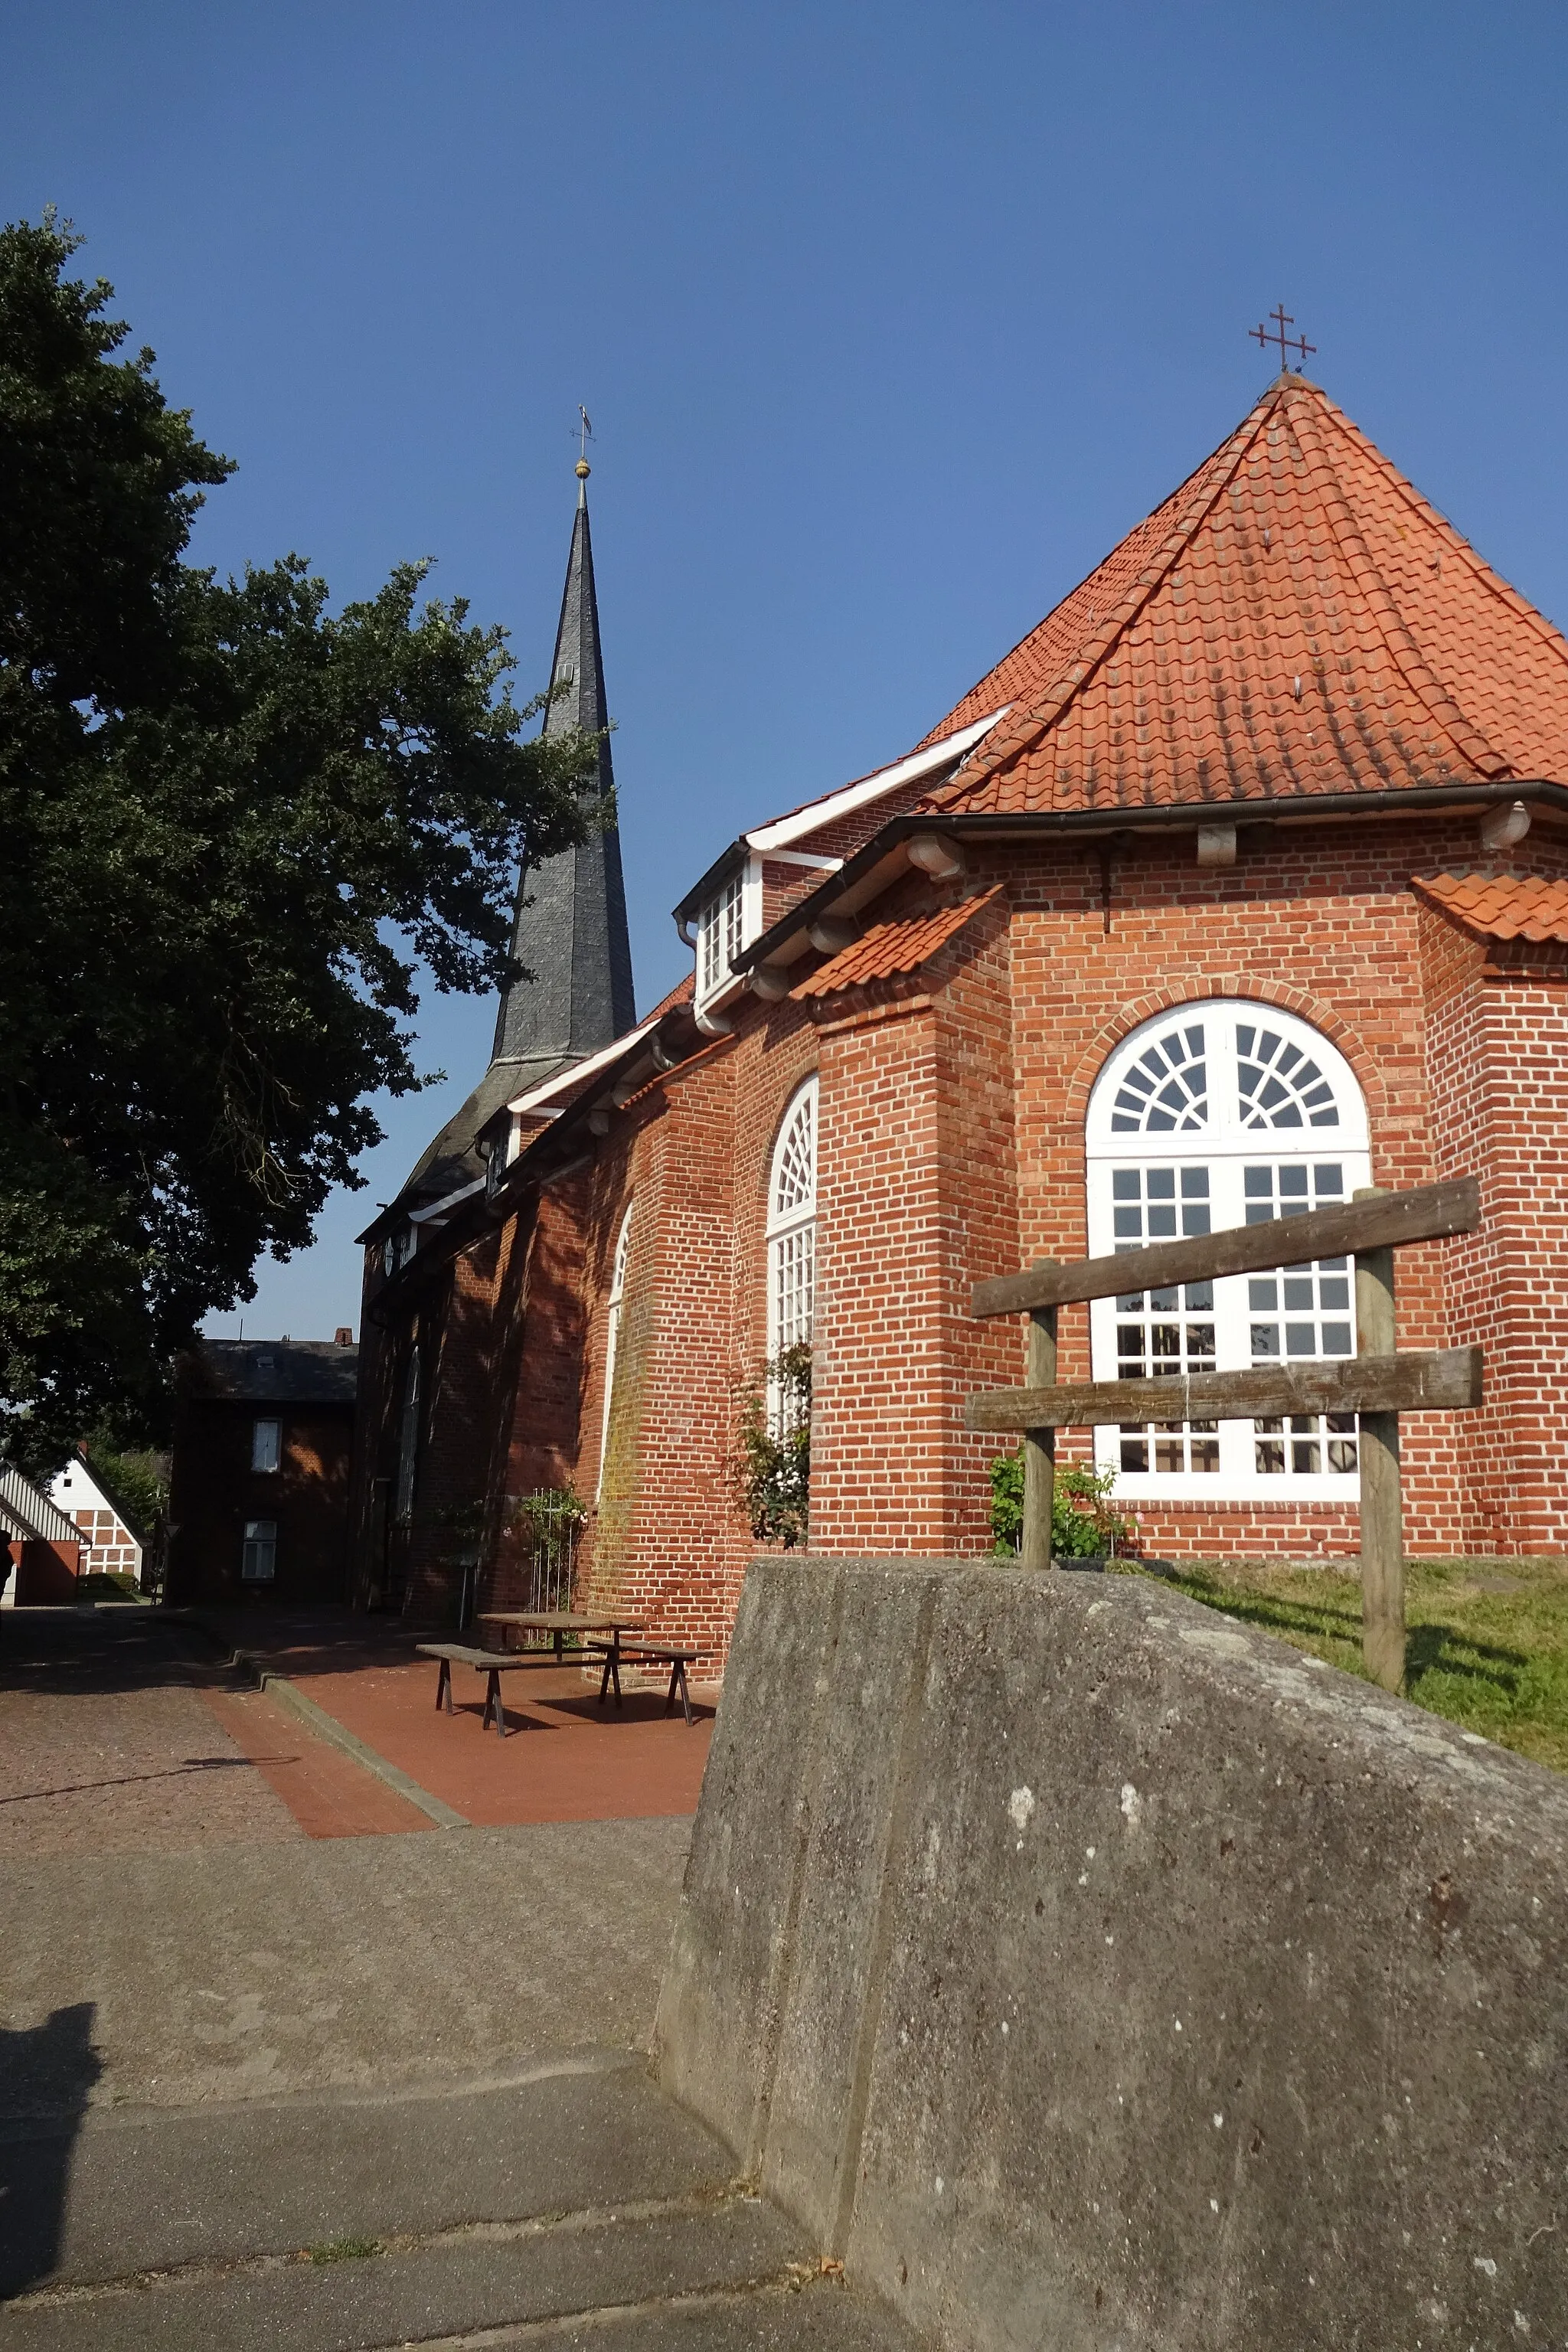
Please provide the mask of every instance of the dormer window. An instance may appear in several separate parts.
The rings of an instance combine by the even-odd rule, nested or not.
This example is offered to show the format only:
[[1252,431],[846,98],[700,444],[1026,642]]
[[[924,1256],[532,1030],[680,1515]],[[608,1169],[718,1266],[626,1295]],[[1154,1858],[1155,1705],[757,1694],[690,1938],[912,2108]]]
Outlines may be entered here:
[[711,995],[731,978],[731,963],[744,945],[744,914],[745,877],[743,870],[735,872],[716,896],[701,908],[698,927],[697,995],[699,1002]]

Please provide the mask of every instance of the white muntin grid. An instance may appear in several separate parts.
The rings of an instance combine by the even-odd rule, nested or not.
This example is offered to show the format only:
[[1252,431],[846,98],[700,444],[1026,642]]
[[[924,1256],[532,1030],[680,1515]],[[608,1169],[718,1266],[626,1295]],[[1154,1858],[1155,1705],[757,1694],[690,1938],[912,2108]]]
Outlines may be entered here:
[[[1089,1246],[1091,1256],[1300,1213],[1346,1199],[1371,1181],[1365,1108],[1352,1073],[1335,1047],[1300,1019],[1242,1000],[1212,999],[1158,1016],[1120,1043],[1097,1080],[1088,1118]],[[1089,1310],[1094,1377],[1137,1378],[1342,1358],[1355,1351],[1352,1265],[1342,1259],[1098,1300]],[[1354,1415],[1303,1415],[1283,1422],[1126,1425],[1095,1431],[1096,1462],[1117,1472],[1116,1491],[1122,1498],[1352,1502],[1359,1498]]]
[[[781,1122],[771,1163],[767,1218],[767,1349],[770,1361],[788,1349],[812,1340],[814,1303],[817,1081],[811,1077],[794,1095]],[[785,1433],[786,1402],[775,1381],[770,1382],[769,1416],[775,1436]]]

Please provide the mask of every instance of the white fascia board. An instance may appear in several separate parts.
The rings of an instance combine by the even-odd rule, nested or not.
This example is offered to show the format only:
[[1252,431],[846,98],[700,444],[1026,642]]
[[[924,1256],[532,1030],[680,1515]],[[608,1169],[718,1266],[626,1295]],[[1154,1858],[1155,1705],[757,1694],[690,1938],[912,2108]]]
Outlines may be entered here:
[[608,1066],[648,1034],[656,1024],[655,1018],[650,1018],[599,1052],[558,1073],[551,1079],[509,1102],[507,1108],[514,1113],[533,1110],[546,1105],[553,1095]]
[[783,849],[765,852],[768,862],[802,869],[823,872],[834,872],[841,869],[844,860],[839,857]]
[[1012,706],[1005,706],[994,714],[916,753],[792,814],[745,835],[745,842],[755,852],[769,854],[879,797],[960,758],[1005,717]]
[[483,1188],[486,1179],[481,1177],[427,1206],[410,1213],[408,1223],[416,1225],[444,1216],[459,1203]]

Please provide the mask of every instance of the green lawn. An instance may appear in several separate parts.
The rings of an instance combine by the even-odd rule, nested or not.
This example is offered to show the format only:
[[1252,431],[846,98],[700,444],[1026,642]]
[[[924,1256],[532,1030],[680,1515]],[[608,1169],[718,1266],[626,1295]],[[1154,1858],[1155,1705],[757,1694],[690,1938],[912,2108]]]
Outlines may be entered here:
[[[1502,1559],[1450,1562],[1409,1561],[1406,1567],[1407,1696],[1435,1713],[1559,1770],[1568,1770],[1568,1562]],[[1160,1576],[1192,1597],[1351,1673],[1361,1675],[1361,1588],[1354,1575],[1215,1562]]]

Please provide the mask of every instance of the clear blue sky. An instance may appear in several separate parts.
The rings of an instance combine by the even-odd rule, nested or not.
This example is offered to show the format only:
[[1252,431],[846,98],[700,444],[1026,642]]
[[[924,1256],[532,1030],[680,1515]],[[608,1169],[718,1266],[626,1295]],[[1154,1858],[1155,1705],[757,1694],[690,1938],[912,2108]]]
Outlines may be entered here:
[[[592,413],[595,545],[639,1005],[661,994],[684,967],[668,908],[741,827],[899,755],[1237,422],[1272,371],[1245,331],[1281,298],[1319,349],[1311,372],[1487,556],[1551,614],[1568,619],[1568,491],[1563,463],[1568,14],[1560,5],[562,5],[560,0],[270,0],[265,7],[65,0],[4,14],[0,200],[7,218],[55,201],[89,235],[82,267],[107,276],[170,394],[242,468],[201,520],[196,553],[226,568],[298,548],[344,598],[370,592],[400,557],[435,555],[437,587],[510,627],[528,689],[545,680],[569,533],[575,403]],[[367,1191],[333,1202],[311,1253],[259,1272],[247,1332],[311,1336],[358,1319],[358,1230],[487,1060],[493,1009],[433,996],[421,1011],[422,1055],[451,1085],[388,1108]]]

